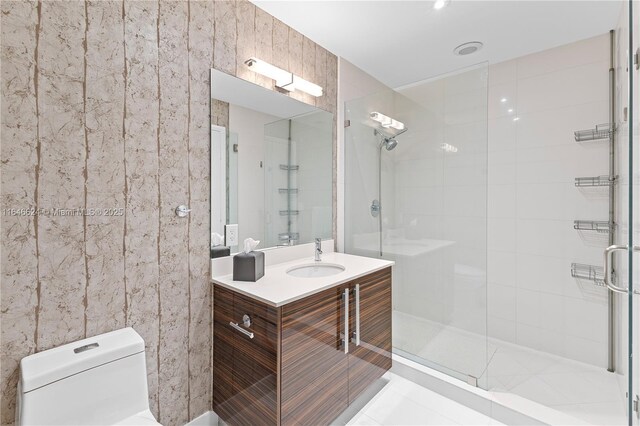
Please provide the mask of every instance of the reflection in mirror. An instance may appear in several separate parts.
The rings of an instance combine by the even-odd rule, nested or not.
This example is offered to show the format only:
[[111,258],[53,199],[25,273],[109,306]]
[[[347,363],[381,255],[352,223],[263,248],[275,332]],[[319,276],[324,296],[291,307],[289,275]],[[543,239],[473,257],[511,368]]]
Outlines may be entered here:
[[215,70],[211,71],[212,114],[211,135],[211,257],[221,257],[240,251],[245,237],[260,240],[259,248],[285,246],[311,242],[316,238],[332,238],[332,172],[333,118],[332,114],[262,87]]

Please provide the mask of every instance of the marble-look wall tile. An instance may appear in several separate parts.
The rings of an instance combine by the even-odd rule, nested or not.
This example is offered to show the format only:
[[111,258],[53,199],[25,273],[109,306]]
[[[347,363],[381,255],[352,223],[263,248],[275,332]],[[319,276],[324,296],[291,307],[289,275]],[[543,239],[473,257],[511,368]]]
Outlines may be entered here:
[[[303,37],[302,54],[302,72],[301,76],[306,80],[311,82],[317,85],[316,70],[316,44],[306,37]],[[312,105],[316,105],[316,98],[311,95],[305,94],[305,102]]]
[[[86,140],[84,128],[84,60],[85,8],[82,2],[42,2],[38,56],[38,92],[40,163],[38,181],[38,206],[49,209],[76,209],[85,207],[85,182]],[[85,231],[84,217],[80,215],[52,215],[41,215],[38,219],[38,245],[47,249],[39,251],[39,279],[40,283],[39,320],[37,332],[37,350],[43,350],[85,337],[85,288],[86,284]]]
[[287,70],[289,69],[289,27],[280,20],[273,18],[272,45],[272,64],[280,68]]
[[210,273],[209,248],[210,222],[210,89],[210,69],[213,62],[214,6],[213,2],[190,2],[189,27],[189,102],[190,106],[188,147],[191,215],[189,221],[189,255],[188,259],[190,267],[189,336],[188,354],[189,364],[189,415],[192,420],[212,407],[212,369],[212,293],[209,279]]
[[88,216],[86,227],[87,284],[86,293],[86,336],[92,336],[125,327],[125,298],[123,249],[124,227],[124,214],[120,213],[125,204],[124,145],[123,125],[124,107],[124,23],[122,15],[122,3],[118,1],[92,1],[87,3],[86,64],[85,88],[87,147],[87,168],[86,177],[87,207],[98,209],[114,209],[115,214]]
[[[94,0],[66,2],[2,1],[2,96],[1,193],[2,207],[83,208],[124,208],[124,216],[2,216],[2,241],[0,380],[2,424],[13,422],[19,359],[33,352],[130,325],[145,339],[151,410],[165,426],[183,424],[212,408],[212,293],[209,281],[210,153],[210,115],[214,123],[228,126],[228,103],[210,102],[209,71],[212,66],[276,91],[273,80],[243,70],[244,56],[255,56],[292,71],[325,88],[325,96],[315,99],[299,93],[303,101],[335,112],[332,89],[326,85],[334,63],[326,51],[247,1],[184,1]],[[172,212],[178,203],[188,204],[193,211],[187,219],[178,220]]]
[[324,92],[323,96],[316,99],[316,106],[321,109],[328,110],[327,93],[326,95],[327,87],[327,50],[320,46],[316,44],[315,72],[315,76],[316,80],[313,82],[323,87]]
[[256,28],[255,24],[256,16],[256,8],[254,4],[247,1],[237,2],[236,8],[237,34],[236,63],[236,76],[245,80],[252,82],[256,82],[256,77],[258,74],[248,68],[244,62],[250,57],[256,57]]
[[[289,65],[288,70],[294,74],[301,77],[303,73],[303,35],[291,28],[289,29],[288,48]],[[299,101],[308,102],[308,94],[298,90],[289,93],[290,97]]]
[[338,74],[337,56],[333,54],[328,52],[326,56],[326,102],[327,110],[335,114],[337,110],[337,72]]
[[[256,8],[255,15],[255,33],[256,57],[267,62],[272,63],[273,51],[273,27],[274,19],[271,15],[259,8]],[[274,85],[273,80],[265,76],[260,75],[256,75],[256,83],[269,89],[273,89]]]
[[235,76],[236,68],[237,23],[236,16],[236,0],[221,0],[215,2],[214,53],[214,68]]
[[326,99],[328,111],[333,112],[333,164],[332,185],[333,189],[332,196],[332,208],[333,214],[332,235],[336,236],[337,234],[337,185],[337,127],[338,123],[337,110],[337,85],[338,65],[337,56],[331,53],[327,53]]
[[[35,56],[39,16],[36,2],[19,2],[1,2],[1,76],[2,84],[0,88],[2,97],[1,108],[2,142],[1,146],[2,169],[0,185],[2,189],[0,198],[2,208],[35,208],[37,152],[37,96],[34,76],[36,68]],[[0,307],[2,326],[0,332],[0,423],[5,424],[12,423],[14,416],[19,359],[34,352],[36,347],[35,341],[38,275],[37,270],[36,226],[37,216],[2,214],[0,220],[2,246],[0,250],[1,262],[1,292]]]
[[211,99],[211,124],[221,126],[228,128],[229,124],[229,103],[217,100],[218,99]]
[[174,210],[180,204],[190,205],[188,140],[189,136],[189,113],[188,2],[168,1],[159,2],[159,114],[159,169],[160,203],[159,272],[160,321],[159,372],[159,422],[166,425],[181,425],[188,422],[189,386],[188,357],[185,350],[188,346],[189,330],[189,310],[184,308],[189,306],[189,263],[185,257],[189,250],[188,233],[189,219],[176,216]]
[[159,141],[159,111],[158,40],[158,1],[125,1],[124,7],[125,19],[125,63],[126,69],[125,106],[125,163],[126,185],[125,236],[125,280],[127,292],[127,325],[132,327],[145,339],[150,403],[152,413],[158,415],[158,379],[159,309],[158,281],[159,277],[159,192],[158,173]]

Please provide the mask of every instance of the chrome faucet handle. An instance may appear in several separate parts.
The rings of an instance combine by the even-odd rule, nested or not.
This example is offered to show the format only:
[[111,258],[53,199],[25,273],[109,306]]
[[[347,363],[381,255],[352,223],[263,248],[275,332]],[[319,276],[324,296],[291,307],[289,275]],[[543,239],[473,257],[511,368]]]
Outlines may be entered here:
[[320,255],[323,253],[321,249],[321,242],[322,242],[321,238],[316,238],[315,241],[315,261],[321,261],[321,259]]

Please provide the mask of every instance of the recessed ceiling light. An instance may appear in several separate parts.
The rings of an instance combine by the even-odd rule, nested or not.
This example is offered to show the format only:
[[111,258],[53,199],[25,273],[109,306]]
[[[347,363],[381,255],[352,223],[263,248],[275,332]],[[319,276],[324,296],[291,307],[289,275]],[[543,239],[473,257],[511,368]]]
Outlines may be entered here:
[[437,10],[439,10],[443,8],[448,4],[450,0],[436,0],[434,3],[433,8]]
[[503,103],[507,102],[507,98],[501,98],[500,102]]
[[468,42],[460,45],[456,47],[453,51],[455,55],[462,56],[468,55],[476,52],[483,47],[483,43],[476,41]]
[[520,118],[518,117],[514,117],[516,118],[513,118],[514,123],[515,122],[520,120]]
[[512,113],[513,111],[513,109],[508,109],[508,113]]

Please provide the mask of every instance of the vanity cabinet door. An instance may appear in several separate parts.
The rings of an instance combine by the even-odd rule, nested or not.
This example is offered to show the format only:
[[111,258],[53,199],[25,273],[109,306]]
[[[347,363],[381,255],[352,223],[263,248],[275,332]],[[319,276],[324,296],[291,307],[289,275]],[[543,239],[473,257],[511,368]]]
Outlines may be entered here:
[[[278,310],[234,292],[216,286],[214,296],[214,410],[227,424],[235,426],[248,425],[277,425],[277,367],[278,327],[277,322]],[[249,321],[245,324],[242,319],[246,315]],[[230,324],[237,324],[237,328]]]
[[[354,281],[349,284],[352,302],[350,304],[351,340],[349,346],[349,405],[353,402],[365,389],[382,376],[391,366],[392,343],[391,338],[392,301],[391,294],[391,267],[371,274]],[[357,340],[359,330],[359,343]]]
[[345,328],[345,293],[348,301],[348,287],[339,286],[305,298],[282,307],[281,356],[281,425],[317,425],[328,424],[348,407],[348,356],[345,352],[344,332]]

